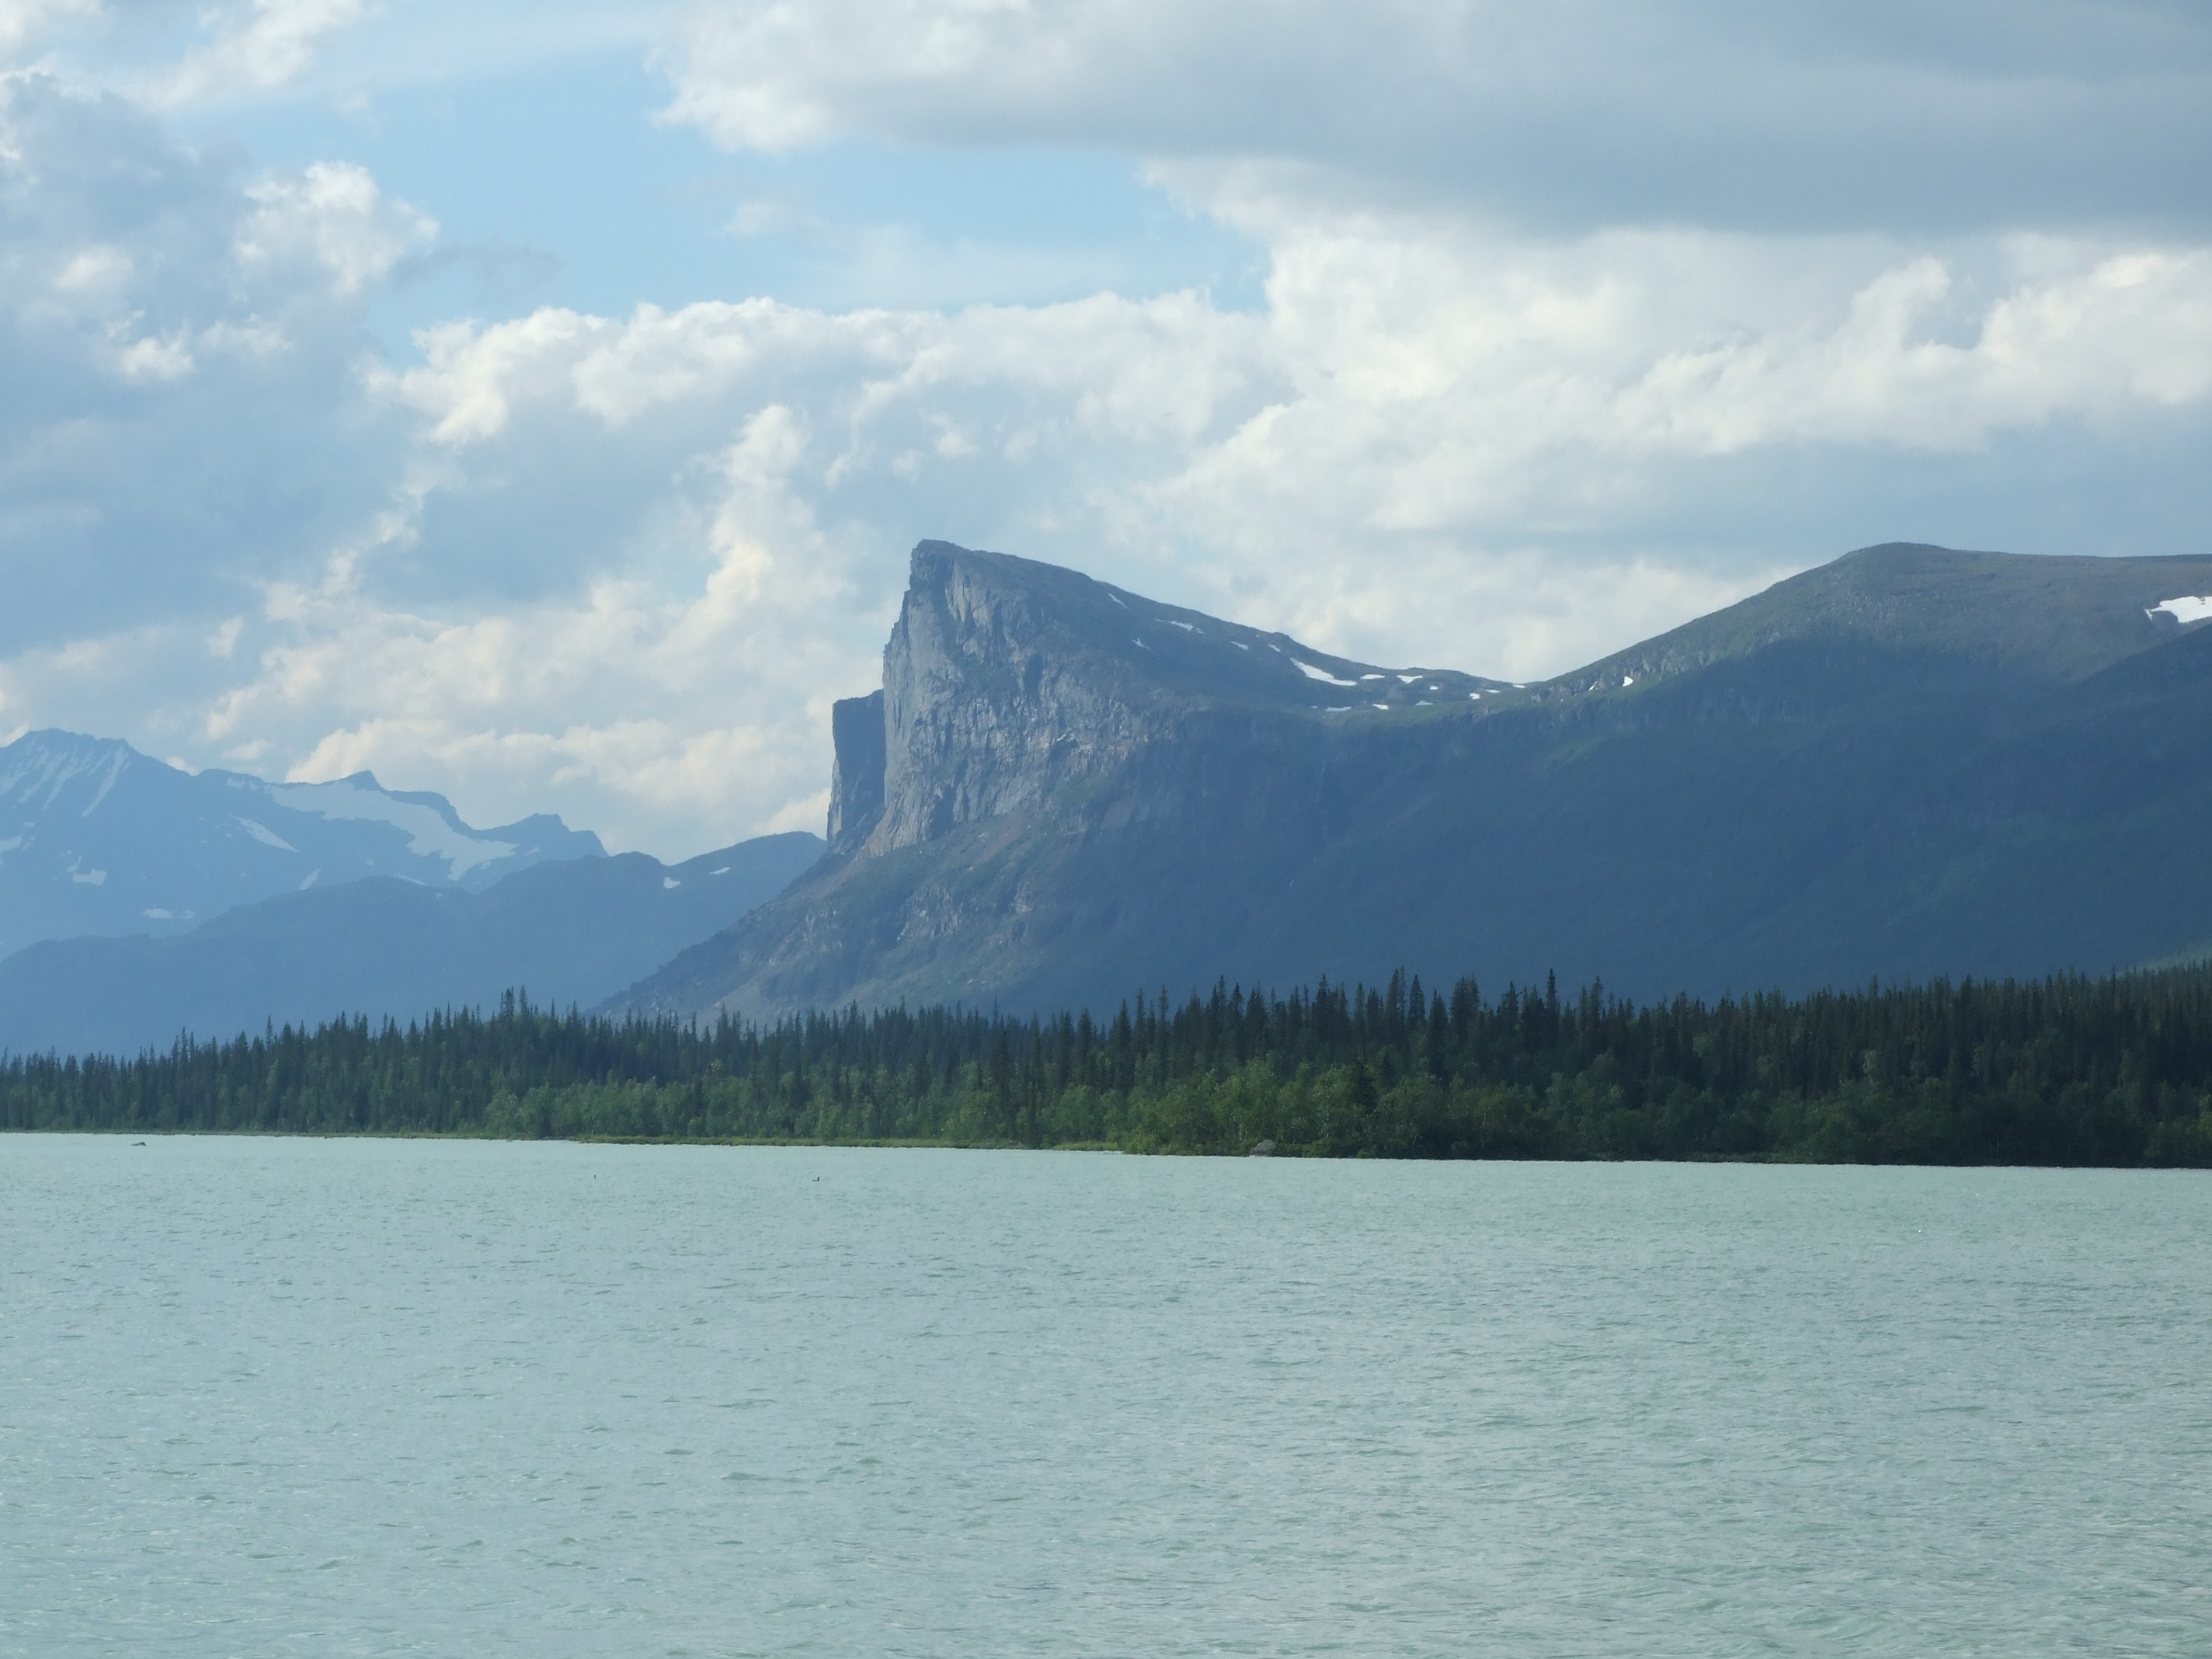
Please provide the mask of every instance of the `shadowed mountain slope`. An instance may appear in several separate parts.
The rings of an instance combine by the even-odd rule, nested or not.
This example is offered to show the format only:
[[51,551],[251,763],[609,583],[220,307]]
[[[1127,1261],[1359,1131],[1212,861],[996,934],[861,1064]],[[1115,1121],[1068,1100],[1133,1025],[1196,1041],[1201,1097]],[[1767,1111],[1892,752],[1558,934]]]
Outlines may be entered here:
[[640,853],[538,864],[479,892],[381,876],[242,905],[179,937],[82,938],[37,943],[0,963],[0,1052],[125,1053],[167,1046],[181,1032],[221,1040],[274,1023],[302,1025],[343,1014],[414,1020],[439,1007],[493,1006],[504,991],[522,987],[539,1006],[590,1005],[772,896],[821,856],[821,839],[802,832],[756,839],[669,867]]
[[611,1007],[770,1013],[826,1003],[938,1000],[1109,1009],[1137,985],[1291,984],[1326,974],[1595,978],[1636,995],[2127,965],[2212,940],[2212,864],[2199,851],[2212,811],[2212,647],[2188,598],[2212,592],[2212,560],[2046,559],[1897,544],[1863,550],[1574,673],[1522,690],[1457,673],[1353,663],[1030,562],[926,542],[885,654],[884,690],[839,706],[830,858],[787,895],[672,962]]

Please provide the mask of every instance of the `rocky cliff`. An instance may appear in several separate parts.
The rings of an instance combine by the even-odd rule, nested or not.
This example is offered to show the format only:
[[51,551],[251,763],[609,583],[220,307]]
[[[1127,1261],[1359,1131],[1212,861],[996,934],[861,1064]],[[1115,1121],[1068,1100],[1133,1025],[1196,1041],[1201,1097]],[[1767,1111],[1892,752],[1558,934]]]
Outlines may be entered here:
[[1323,654],[1290,639],[1169,606],[1049,565],[927,541],[913,552],[909,587],[885,650],[883,690],[836,705],[830,842],[834,849],[872,857],[939,838],[964,824],[1057,810],[1072,820],[1123,821],[1176,811],[1183,785],[1204,782],[1176,769],[1148,778],[1142,799],[1112,787],[1148,750],[1170,749],[1275,720],[1468,702],[1511,690],[1502,684],[1452,672],[1393,671]]
[[2040,559],[1906,546],[1867,550],[1573,674],[1525,688],[1455,672],[1359,664],[1032,562],[925,542],[885,654],[882,691],[838,705],[830,861],[783,897],[671,963],[612,1007],[769,1013],[853,999],[1108,1006],[1138,987],[1388,974],[1596,976],[1635,993],[2122,965],[2212,942],[2212,870],[2195,850],[2212,810],[2212,641],[2184,598],[2212,592],[2212,560]]

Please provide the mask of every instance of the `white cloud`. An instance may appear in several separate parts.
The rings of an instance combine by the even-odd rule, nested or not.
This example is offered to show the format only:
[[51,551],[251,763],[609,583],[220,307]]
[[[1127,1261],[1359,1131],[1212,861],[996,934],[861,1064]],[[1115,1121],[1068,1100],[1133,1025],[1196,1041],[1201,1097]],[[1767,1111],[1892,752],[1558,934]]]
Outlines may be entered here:
[[216,9],[204,16],[214,38],[188,51],[179,60],[149,77],[140,89],[141,99],[154,108],[170,109],[220,102],[277,89],[295,80],[309,68],[325,40],[360,22],[366,13],[362,0],[252,0],[248,7]]
[[2212,255],[2202,250],[2073,251],[2069,267],[2046,245],[2006,258],[1997,292],[1962,307],[1943,261],[1881,246],[1757,241],[1684,233],[1615,233],[1567,245],[1501,245],[1421,226],[1369,224],[1328,232],[1309,223],[1278,243],[1268,330],[1284,373],[1301,388],[1205,452],[1170,486],[1191,511],[1223,500],[1239,520],[1271,501],[1307,516],[1395,530],[1488,532],[1579,517],[1632,526],[1583,502],[1593,483],[1617,490],[1655,465],[1806,443],[1936,452],[1978,448],[1998,434],[2066,417],[2124,418],[2212,393]]
[[134,263],[126,252],[112,246],[96,244],[84,247],[68,258],[53,279],[53,287],[70,298],[112,304],[134,273]]
[[241,268],[258,277],[289,262],[319,265],[337,297],[350,298],[387,275],[402,258],[427,247],[436,239],[437,223],[404,203],[386,200],[368,170],[351,164],[319,161],[295,174],[267,177],[248,186],[246,193],[255,207],[237,235],[236,255]]
[[1344,199],[1457,202],[1523,223],[1571,230],[1626,223],[1830,230],[2100,222],[2148,216],[2204,226],[2209,210],[2192,163],[2212,136],[2212,16],[2185,0],[1972,0],[1942,9],[1795,5],[1747,8],[1732,0],[1582,0],[1538,8],[1494,0],[720,0],[680,13],[660,57],[674,92],[666,114],[732,149],[776,150],[855,136],[930,145],[1069,145],[1152,157],[1296,160],[1331,176]]
[[[912,542],[930,534],[1056,561],[1367,659],[1532,677],[1571,667],[1861,542],[1893,534],[2053,547],[2054,459],[2116,491],[2137,456],[2189,451],[2153,477],[2183,507],[2207,502],[2191,439],[2212,424],[2212,257],[2193,207],[2115,229],[2066,194],[2076,173],[2101,183],[2120,217],[2175,199],[2165,157],[2192,151],[2202,28],[2180,9],[2086,12],[2057,0],[1879,28],[1816,8],[1743,17],[1723,6],[1314,4],[737,3],[694,14],[666,50],[676,116],[740,149],[866,137],[910,143],[1105,144],[1267,252],[1264,303],[1238,312],[1199,291],[947,309],[806,307],[766,297],[443,320],[378,358],[363,323],[434,245],[437,225],[350,159],[264,173],[84,86],[129,84],[178,108],[324,84],[340,31],[441,38],[429,10],[329,2],[218,10],[181,61],[172,30],[134,75],[0,76],[0,725],[58,723],[129,736],[154,750],[307,780],[370,767],[396,786],[443,788],[478,822],[544,809],[667,855],[820,818],[830,699],[871,686]],[[0,52],[43,52],[88,12],[0,9]],[[2017,138],[1983,206],[1946,220],[1960,179]],[[896,228],[847,248],[858,271],[914,261]],[[1937,151],[1924,191],[1890,127]],[[2056,20],[2067,52],[2028,40]]]
[[42,45],[55,31],[93,18],[99,11],[98,0],[0,0],[0,69],[7,69],[24,61],[33,49]]
[[823,491],[835,493],[915,456],[947,477],[966,465],[989,497],[1050,463],[1110,473],[1125,502],[1170,503],[1185,525],[1297,522],[1362,532],[1498,534],[1582,510],[1590,478],[1777,445],[1814,443],[1931,451],[1978,447],[2001,433],[2068,416],[2120,418],[2212,393],[2212,258],[2198,251],[2075,251],[2072,268],[2021,277],[1962,313],[1943,262],[1877,246],[1752,244],[1685,233],[1620,233],[1566,245],[1511,244],[1371,223],[1303,231],[1279,243],[1265,316],[1223,313],[1194,295],[936,313],[817,313],[764,301],[640,310],[625,323],[553,311],[492,326],[453,325],[425,337],[425,361],[382,382],[449,447],[490,442],[526,404],[617,432],[677,409],[701,416],[762,397],[807,400]]
[[319,587],[272,589],[258,630],[263,643],[251,676],[212,704],[201,741],[221,748],[278,736],[289,777],[307,781],[369,768],[452,793],[483,819],[556,807],[602,831],[614,845],[701,849],[782,821],[791,803],[816,795],[830,698],[865,678],[885,615],[841,629],[837,612],[849,605],[846,550],[822,533],[788,485],[805,443],[791,410],[772,407],[754,416],[711,466],[699,529],[711,557],[702,580],[686,593],[635,578],[603,577],[581,593],[452,622],[398,610],[363,590],[357,561],[341,562]]
[[127,97],[142,107],[172,114],[237,113],[246,107],[289,101],[326,102],[360,110],[386,93],[526,72],[613,52],[641,53],[651,41],[662,8],[609,0],[472,0],[465,7],[429,0],[0,0],[0,72],[33,64],[80,91],[105,90]]
[[1994,431],[2069,414],[2094,416],[2202,400],[2212,389],[2212,251],[2132,251],[2095,259],[2087,269],[2021,285],[1986,309],[1975,337],[1962,343],[1930,337],[1928,324],[1948,295],[1951,277],[1939,260],[1923,257],[1882,275],[1854,296],[1848,314],[1832,330],[1793,339],[1737,342],[1673,355],[1654,366],[1622,407],[1626,419],[1689,449],[1716,454],[1789,439],[1950,451],[1980,447]]
[[162,339],[146,337],[133,341],[119,349],[117,355],[118,369],[125,380],[139,384],[173,381],[190,374],[197,365],[180,336]]
[[[172,618],[196,629],[237,611],[263,582],[313,567],[390,492],[404,454],[401,422],[360,403],[356,368],[363,309],[398,247],[420,246],[429,227],[355,168],[325,167],[241,188],[234,158],[190,150],[120,98],[71,90],[54,76],[0,77],[0,567],[11,603],[0,610],[0,658],[40,663],[40,683],[57,686],[70,678],[56,651],[70,641],[126,636]],[[144,731],[166,701],[151,694],[110,731]],[[93,690],[81,718],[49,703],[46,716],[81,726],[116,704]],[[203,693],[206,677],[180,667],[174,700]]]
[[[1709,469],[1764,454],[1970,451],[2053,422],[2134,427],[2212,397],[2212,258],[2193,251],[2022,243],[1941,259],[1889,245],[1625,231],[1563,242],[1503,241],[1464,227],[1370,216],[1278,226],[1267,310],[1229,313],[1194,295],[944,313],[818,312],[753,300],[600,318],[558,310],[426,333],[418,362],[373,373],[368,399],[415,422],[413,459],[394,464],[388,501],[315,579],[270,581],[246,624],[200,624],[193,684],[165,726],[210,760],[250,754],[298,779],[372,768],[397,783],[445,788],[479,820],[553,807],[625,844],[685,854],[813,811],[826,767],[827,702],[869,686],[912,541],[930,533],[1063,562],[1363,657],[1528,677],[1563,670],[1736,597],[1843,545],[1802,518],[1789,541],[1710,536]],[[10,714],[135,659],[94,644],[76,661],[21,670],[0,710]],[[479,586],[439,599],[416,574],[466,565]]]

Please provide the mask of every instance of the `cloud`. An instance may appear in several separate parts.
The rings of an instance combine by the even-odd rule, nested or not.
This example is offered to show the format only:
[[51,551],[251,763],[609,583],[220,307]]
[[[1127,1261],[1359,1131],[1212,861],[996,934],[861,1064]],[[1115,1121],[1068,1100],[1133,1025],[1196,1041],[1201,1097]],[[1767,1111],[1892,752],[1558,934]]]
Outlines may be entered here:
[[[667,855],[819,818],[830,699],[872,686],[913,541],[930,534],[1051,560],[1372,659],[1531,677],[1566,669],[1860,543],[1901,536],[2045,550],[2196,549],[2212,498],[2212,252],[2160,158],[2121,167],[2148,133],[2187,148],[2197,115],[2167,96],[2199,73],[2195,13],[2040,3],[1927,18],[1898,9],[1455,7],[820,4],[696,13],[665,50],[676,116],[737,147],[883,141],[1105,145],[1267,252],[1263,302],[1232,310],[1202,291],[1092,295],[1051,305],[797,305],[769,296],[436,319],[403,342],[377,307],[437,254],[436,203],[340,155],[272,171],[62,69],[0,76],[0,729],[50,722],[129,736],[154,751],[304,779],[370,767],[398,787],[442,788],[481,823],[544,809]],[[345,6],[222,11],[179,59],[173,6],[131,87],[216,102],[316,81]],[[18,57],[92,21],[16,8]],[[2107,212],[2067,181],[2103,167]],[[1961,179],[1987,162],[1987,200],[1967,201]]]
[[[702,848],[783,821],[790,804],[816,796],[830,698],[868,677],[887,614],[837,619],[854,607],[847,571],[855,550],[823,533],[790,484],[806,444],[795,413],[776,405],[756,412],[701,470],[696,531],[707,558],[688,592],[641,573],[595,579],[584,591],[454,620],[400,611],[362,580],[375,549],[336,560],[319,585],[272,586],[251,632],[259,647],[249,676],[212,702],[198,741],[216,748],[258,743],[303,780],[374,768],[454,793],[481,817],[505,817],[556,805],[605,832],[612,844]],[[395,521],[386,534],[404,539],[413,528]]]
[[35,47],[41,46],[58,31],[95,16],[99,9],[97,0],[0,0],[0,69],[23,62]]
[[362,0],[252,0],[250,7],[216,11],[207,16],[214,38],[188,51],[180,59],[150,79],[142,90],[142,100],[154,108],[170,109],[228,100],[282,88],[307,71],[326,39],[358,23],[365,14]]
[[0,70],[28,66],[53,76],[78,93],[108,92],[128,97],[142,109],[167,112],[224,106],[269,96],[296,85],[313,70],[330,41],[366,22],[373,14],[364,0],[223,0],[198,6],[185,0],[0,0]]
[[116,95],[72,91],[51,76],[0,80],[0,560],[12,601],[0,611],[0,653],[195,611],[237,612],[263,580],[312,568],[389,494],[407,435],[357,393],[362,306],[396,246],[419,243],[428,227],[354,170],[243,177],[235,156],[183,147],[142,111]]
[[466,7],[417,0],[0,0],[0,71],[32,65],[58,76],[76,91],[112,91],[147,109],[175,115],[240,114],[256,106],[331,103],[361,112],[381,95],[408,88],[534,72],[616,52],[635,56],[651,40],[659,9],[601,0],[473,0]]
[[2029,243],[1980,252],[1995,268],[1954,272],[1943,260],[1877,242],[1777,244],[1687,233],[1616,232],[1567,244],[1499,243],[1417,223],[1365,222],[1281,234],[1263,317],[1220,311],[1197,295],[937,313],[820,313],[760,301],[639,310],[626,321],[547,310],[503,325],[451,325],[424,337],[424,361],[378,381],[449,456],[521,447],[517,422],[559,419],[573,429],[659,444],[678,425],[769,400],[808,411],[812,488],[824,501],[959,489],[1042,523],[1090,503],[1094,522],[1144,507],[1233,542],[1237,524],[1340,526],[1341,533],[1417,532],[1492,538],[1576,514],[1619,530],[1642,504],[1609,510],[1587,487],[1760,448],[1815,444],[1931,453],[1967,450],[2058,419],[2123,422],[2212,396],[2212,257],[2202,251]]
[[1817,232],[2045,229],[2123,222],[2202,229],[2212,209],[2195,174],[2212,135],[2212,16],[2184,0],[1978,0],[1947,8],[1747,3],[1747,0],[1584,0],[1535,9],[1495,0],[1218,0],[1198,6],[1169,0],[741,0],[682,13],[659,58],[674,90],[666,114],[730,148],[776,150],[855,136],[930,145],[1072,145],[1164,160],[1239,159],[1301,163],[1316,200],[1448,204],[1557,234],[1626,224]]
[[389,274],[403,258],[427,248],[436,239],[437,223],[403,203],[386,201],[368,170],[345,163],[316,162],[295,175],[270,176],[246,186],[246,195],[255,206],[240,232],[235,249],[240,268],[258,277],[288,262],[312,263],[323,268],[337,296],[349,299]]
[[869,687],[913,540],[929,533],[1052,559],[1365,657],[1528,677],[1564,670],[1842,550],[1820,492],[1778,518],[1771,477],[1716,535],[1717,504],[1747,478],[1814,452],[1868,457],[1988,453],[2013,485],[2046,434],[2118,447],[2212,398],[2212,259],[2185,250],[2023,242],[1948,262],[1876,240],[1778,241],[1678,232],[1616,232],[1563,243],[1505,242],[1427,222],[1372,216],[1275,228],[1276,264],[1263,313],[1221,311],[1196,294],[941,313],[821,312],[756,300],[598,317],[558,309],[426,332],[416,362],[373,368],[357,395],[415,434],[387,460],[386,500],[315,574],[264,580],[242,626],[209,621],[170,647],[85,641],[0,681],[0,717],[66,699],[145,659],[199,690],[170,700],[167,746],[313,777],[368,767],[409,786],[444,787],[484,820],[553,806],[627,844],[688,853],[812,811],[825,768],[828,700]]

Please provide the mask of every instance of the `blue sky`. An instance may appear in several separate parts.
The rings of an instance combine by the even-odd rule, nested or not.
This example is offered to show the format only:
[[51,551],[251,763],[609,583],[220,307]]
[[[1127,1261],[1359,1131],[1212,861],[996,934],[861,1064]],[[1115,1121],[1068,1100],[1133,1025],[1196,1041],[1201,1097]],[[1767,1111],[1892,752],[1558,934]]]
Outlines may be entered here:
[[490,313],[546,304],[618,315],[645,301],[665,307],[759,294],[818,308],[1051,303],[1108,289],[1137,295],[1205,288],[1224,306],[1257,307],[1267,268],[1266,248],[1181,202],[1125,155],[1042,145],[943,148],[849,137],[783,153],[730,155],[691,128],[657,119],[670,88],[635,51],[612,46],[544,64],[398,87],[355,107],[291,100],[209,112],[184,125],[198,144],[234,143],[263,165],[298,168],[337,155],[368,167],[387,193],[434,207],[441,228],[437,256],[382,295],[376,320],[403,345],[407,330],[459,312]]
[[654,7],[354,0],[0,0],[0,736],[48,724],[128,738],[157,756],[307,780],[370,767],[393,787],[442,789],[479,823],[542,809],[672,858],[821,816],[830,700],[868,688],[914,541],[937,536],[1054,560],[1361,657],[1523,677],[1562,671],[1866,542],[1901,538],[2035,552],[2203,553],[2212,475],[2212,21],[2197,4],[1565,3],[886,0]]

